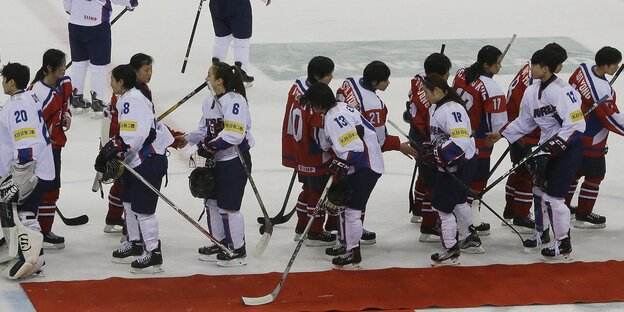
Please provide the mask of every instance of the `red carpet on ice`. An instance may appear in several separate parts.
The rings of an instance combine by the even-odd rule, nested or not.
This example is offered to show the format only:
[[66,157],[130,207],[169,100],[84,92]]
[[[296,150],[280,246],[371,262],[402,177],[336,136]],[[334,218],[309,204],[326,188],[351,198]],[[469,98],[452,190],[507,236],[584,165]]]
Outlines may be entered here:
[[408,309],[434,307],[456,308],[488,305],[499,306],[546,304],[591,303],[624,301],[624,261],[608,261],[587,263],[579,262],[563,264],[496,265],[472,267],[453,267],[410,269],[397,268],[360,271],[329,271],[290,274],[278,298],[272,304],[256,307],[245,307],[241,301],[241,296],[253,297],[267,295],[275,288],[282,273],[213,276],[197,275],[188,277],[136,279],[112,278],[103,280],[48,282],[30,282],[21,284],[37,311],[107,311],[125,310],[142,311],[308,311],[383,309]]

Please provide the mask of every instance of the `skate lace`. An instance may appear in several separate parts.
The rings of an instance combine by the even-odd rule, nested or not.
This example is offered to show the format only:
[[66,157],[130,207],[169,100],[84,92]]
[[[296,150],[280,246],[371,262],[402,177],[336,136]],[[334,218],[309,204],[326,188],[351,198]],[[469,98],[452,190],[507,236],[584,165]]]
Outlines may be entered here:
[[131,242],[125,241],[124,243],[123,241],[121,248],[118,249],[119,254],[120,253],[124,253],[130,251],[132,249],[133,245]]
[[597,214],[592,212],[593,213],[591,213],[588,215],[586,216],[591,220],[597,220],[601,217]]
[[141,257],[137,259],[137,262],[143,264],[148,263],[151,259],[151,252],[145,252]]
[[47,236],[48,236],[48,238],[52,239],[56,239],[60,238],[59,236],[52,232],[49,232]]

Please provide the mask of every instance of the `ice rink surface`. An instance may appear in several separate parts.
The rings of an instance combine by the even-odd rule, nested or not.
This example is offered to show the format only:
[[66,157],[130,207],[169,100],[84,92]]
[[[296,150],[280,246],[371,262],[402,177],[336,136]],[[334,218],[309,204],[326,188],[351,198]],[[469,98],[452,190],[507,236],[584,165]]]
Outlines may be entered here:
[[[347,75],[359,75],[367,62],[377,59],[393,63],[390,87],[379,94],[389,108],[389,118],[407,129],[401,119],[411,76],[421,70],[425,55],[439,50],[439,43],[447,43],[446,50],[454,65],[452,74],[462,65],[472,64],[481,45],[492,43],[502,49],[513,33],[518,34],[518,46],[512,46],[503,64],[504,70],[495,79],[505,91],[516,72],[535,50],[557,37],[577,62],[568,64],[560,76],[566,80],[579,61],[589,58],[601,47],[609,45],[624,51],[624,39],[618,30],[624,29],[624,1],[608,0],[592,2],[576,0],[524,1],[449,0],[431,1],[399,0],[388,1],[356,0],[330,1],[276,0],[267,8],[258,0],[252,0],[254,12],[254,34],[252,40],[252,74],[257,80],[248,91],[256,147],[252,149],[254,179],[271,216],[281,208],[291,171],[281,166],[281,124],[288,91],[294,78],[304,75],[307,62],[314,55],[325,55],[335,60],[337,67],[331,87],[336,89]],[[83,226],[67,227],[57,217],[52,231],[66,237],[66,249],[46,252],[45,276],[31,281],[87,280],[114,277],[134,278],[128,267],[110,262],[111,252],[119,247],[119,236],[102,233],[108,202],[89,190],[94,176],[93,164],[97,151],[100,122],[83,113],[74,117],[63,154],[63,185],[58,206],[67,217],[88,214],[91,222]],[[213,36],[207,2],[201,15],[186,74],[179,73],[199,1],[175,1],[143,0],[135,11],[124,15],[113,27],[113,59],[111,67],[128,62],[133,53],[142,52],[155,57],[154,74],[150,85],[159,114],[203,82],[211,59]],[[428,267],[430,254],[440,249],[440,244],[418,244],[419,226],[409,222],[408,189],[413,162],[397,152],[385,153],[386,171],[373,193],[367,209],[366,228],[378,232],[377,244],[362,247],[364,268]],[[276,227],[267,249],[260,259],[248,257],[248,265],[240,268],[221,268],[197,260],[197,248],[207,243],[207,239],[161,200],[157,211],[165,272],[157,277],[282,272],[295,246],[293,239],[295,221]],[[49,47],[69,52],[67,18],[60,0],[1,0],[0,5],[0,58],[2,63],[19,62],[30,66],[32,76],[41,64],[41,56]],[[624,170],[621,166],[624,150],[623,138],[612,135],[607,162],[608,170],[594,211],[607,216],[607,228],[602,230],[572,230],[575,261],[622,260],[624,248],[624,213],[621,208]],[[492,224],[492,235],[483,239],[485,255],[461,255],[462,265],[515,264],[539,262],[538,256],[524,254],[517,236],[502,226],[492,213],[483,210],[482,217]],[[188,189],[188,155],[183,151],[172,151],[169,161],[169,182],[163,193],[191,216],[198,217],[202,208],[201,201],[192,197]],[[208,94],[205,89],[167,117],[164,121],[173,128],[182,131],[192,131],[200,120],[202,99]],[[29,311],[33,308],[18,283],[0,279],[0,311]],[[624,309],[624,303],[493,308],[484,307],[477,310],[516,311],[600,311]],[[261,214],[252,190],[247,187],[242,211],[246,219],[246,238],[249,254],[259,239],[256,217]],[[331,264],[321,248],[305,247],[299,255],[292,271],[322,271],[331,269]],[[504,186],[502,182],[483,199],[501,214],[504,204]],[[507,159],[492,177],[498,177],[511,167]],[[491,159],[496,160],[507,146],[499,142]],[[296,71],[277,73],[279,64],[287,64]],[[624,82],[621,78],[613,87],[624,95]],[[296,185],[288,208],[293,207],[298,190]],[[433,47],[430,53],[418,48],[424,45]],[[114,16],[123,8],[115,7]],[[267,285],[268,294],[275,285]],[[389,133],[399,134],[390,127]]]

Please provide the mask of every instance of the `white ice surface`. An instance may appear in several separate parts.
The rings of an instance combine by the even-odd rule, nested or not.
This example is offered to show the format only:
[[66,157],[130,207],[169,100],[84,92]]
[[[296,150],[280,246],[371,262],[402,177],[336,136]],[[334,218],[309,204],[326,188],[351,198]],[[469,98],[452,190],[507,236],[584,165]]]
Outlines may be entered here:
[[[398,0],[390,1],[355,0],[330,1],[276,0],[268,8],[254,0],[254,43],[329,42],[351,41],[504,38],[516,32],[519,37],[569,36],[594,52],[605,44],[624,49],[622,13],[624,9],[624,1],[609,0],[592,2],[576,0],[526,1],[447,0],[433,1]],[[85,226],[67,227],[56,217],[54,232],[66,237],[66,249],[46,252],[47,262],[45,276],[34,281],[56,281],[101,279],[112,277],[134,278],[126,266],[110,263],[110,253],[119,246],[119,236],[102,233],[107,202],[90,191],[98,142],[99,122],[86,115],[74,116],[67,146],[63,151],[63,187],[58,205],[67,217],[89,214],[90,222]],[[179,74],[198,1],[144,1],[134,12],[126,14],[113,28],[113,65],[126,63],[133,53],[143,52],[154,56],[154,76],[150,84],[159,113],[164,111],[202,82],[210,62],[213,37],[207,2],[201,17],[186,74]],[[364,268],[413,267],[429,267],[429,254],[441,248],[439,244],[418,244],[418,225],[410,224],[407,209],[407,192],[413,162],[396,152],[385,154],[387,170],[373,193],[367,210],[366,227],[378,233],[377,245],[363,247]],[[197,260],[197,248],[207,243],[207,239],[161,200],[157,211],[165,270],[159,277],[204,274],[210,275],[282,272],[295,246],[293,242],[294,221],[277,227],[265,253],[260,259],[249,258],[247,267],[223,269]],[[33,74],[40,65],[42,53],[49,48],[58,48],[69,54],[66,16],[59,0],[1,0],[0,6],[0,57],[2,62],[20,62],[30,66]],[[291,81],[272,81],[258,70],[253,70],[257,81],[248,93],[257,145],[253,150],[253,175],[271,216],[280,209],[291,172],[280,165],[280,134],[283,109]],[[572,229],[575,261],[621,260],[623,248],[622,184],[618,177],[624,175],[621,163],[624,146],[620,137],[612,136],[607,160],[609,169],[595,211],[608,216],[608,227],[603,230],[583,231]],[[462,255],[462,265],[515,264],[539,262],[538,256],[522,254],[518,237],[502,227],[491,213],[483,211],[483,219],[492,224],[492,235],[484,238],[485,255]],[[198,217],[202,208],[201,201],[190,197],[187,185],[188,167],[185,152],[173,151],[169,161],[169,185],[162,191],[190,216]],[[201,113],[200,104],[207,91],[205,90],[167,117],[166,122],[175,129],[186,131],[194,129]],[[30,311],[32,307],[18,283],[0,278],[0,311]],[[409,77],[391,77],[391,84],[387,91],[379,94],[389,106],[389,117],[399,123],[409,84]],[[331,269],[331,264],[320,248],[302,248],[292,271],[321,271]],[[260,212],[252,190],[248,188],[243,202],[248,250],[252,250],[259,238],[256,219]],[[503,311],[622,310],[624,303],[608,304],[483,308],[477,309]],[[504,185],[500,184],[485,197],[486,202],[501,214],[504,203]],[[505,90],[512,77],[507,75],[495,78]],[[506,160],[493,176],[497,177],[511,167]],[[498,144],[492,158],[497,159],[506,146]],[[624,81],[615,83],[615,89],[624,95]],[[335,89],[345,77],[336,77],[330,85]],[[297,193],[291,195],[290,208]],[[267,285],[268,294],[275,285]]]

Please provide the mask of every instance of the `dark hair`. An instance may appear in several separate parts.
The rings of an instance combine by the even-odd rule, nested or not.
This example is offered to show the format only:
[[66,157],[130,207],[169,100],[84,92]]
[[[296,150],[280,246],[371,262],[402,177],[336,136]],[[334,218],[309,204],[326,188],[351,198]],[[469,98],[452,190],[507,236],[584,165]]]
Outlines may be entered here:
[[128,64],[124,64],[116,67],[112,70],[112,76],[117,80],[123,80],[123,87],[129,90],[136,86],[136,73],[132,66]]
[[433,53],[425,59],[424,65],[425,73],[427,75],[434,73],[438,74],[443,76],[449,72],[452,66],[450,59],[445,55],[441,53]]
[[3,67],[1,71],[1,75],[5,78],[7,82],[14,79],[17,89],[21,90],[26,88],[30,79],[30,70],[28,66],[17,63],[9,63]]
[[432,73],[427,75],[424,79],[424,85],[429,91],[433,91],[436,87],[446,92],[446,95],[441,102],[447,102],[444,99],[451,100],[460,104],[463,106],[465,103],[453,88],[449,86],[447,81],[440,75],[436,73]]
[[222,62],[217,62],[212,65],[215,69],[214,74],[214,79],[222,79],[224,83],[225,91],[227,92],[231,92],[233,91],[238,93],[246,99],[246,91],[243,83],[241,74],[239,68],[236,66],[230,66],[229,64]]
[[336,105],[336,100],[333,92],[329,86],[321,82],[317,82],[312,84],[305,93],[300,99],[300,103],[304,104],[308,104],[314,108],[319,108],[327,110]]
[[373,82],[377,82],[377,83],[388,80],[390,76],[391,72],[389,67],[384,63],[380,61],[373,61],[367,65],[364,69],[363,74],[363,84],[369,88],[373,88]]
[[153,63],[153,58],[150,56],[143,53],[138,53],[134,55],[133,55],[130,60],[130,64],[135,71],[138,71],[142,66],[149,65]]
[[59,50],[55,49],[48,49],[43,55],[42,67],[38,70],[32,82],[34,83],[43,79],[49,72],[47,66],[51,66],[51,71],[57,70],[62,64],[66,57],[65,53]]
[[324,56],[315,56],[309,61],[307,69],[308,80],[313,84],[317,82],[315,76],[324,77],[330,74],[334,71],[335,66],[333,61],[329,58]]
[[502,53],[499,49],[495,47],[490,45],[486,45],[479,50],[477,57],[477,61],[465,70],[465,75],[466,83],[469,84],[478,79],[481,74],[483,70],[484,65],[489,65],[496,64],[498,60],[498,57],[502,55]]
[[532,65],[537,65],[544,66],[548,67],[551,73],[554,73],[556,69],[559,64],[560,56],[557,52],[553,52],[552,50],[548,49],[539,49],[532,55],[531,60]]
[[554,54],[557,62],[559,62],[556,64],[561,64],[565,62],[566,61],[568,57],[567,52],[563,47],[558,44],[554,42],[547,44],[543,49],[547,50]]
[[595,56],[595,61],[597,66],[616,64],[620,63],[622,60],[622,55],[620,51],[614,48],[609,46],[605,46],[598,51]]

